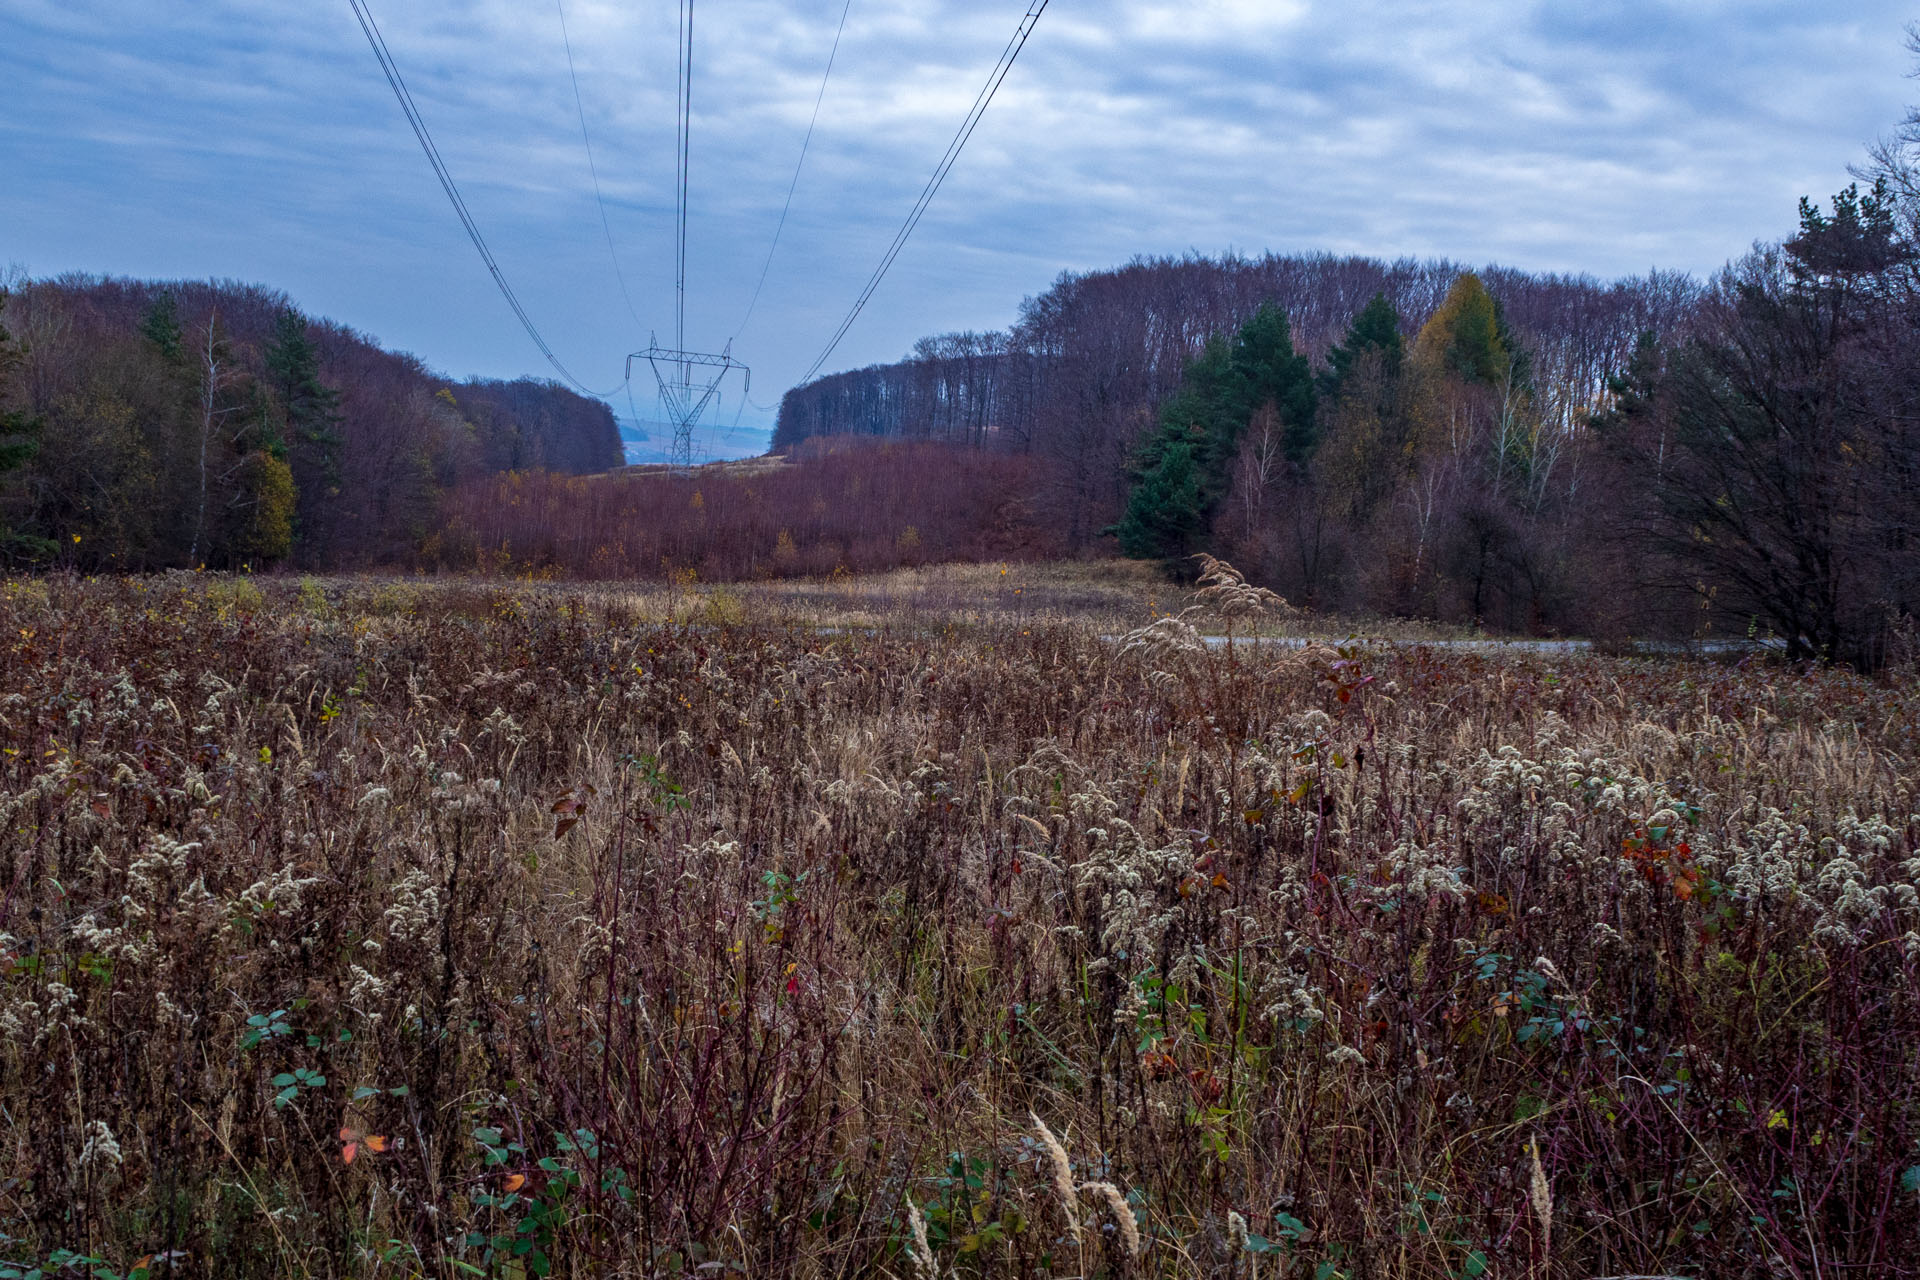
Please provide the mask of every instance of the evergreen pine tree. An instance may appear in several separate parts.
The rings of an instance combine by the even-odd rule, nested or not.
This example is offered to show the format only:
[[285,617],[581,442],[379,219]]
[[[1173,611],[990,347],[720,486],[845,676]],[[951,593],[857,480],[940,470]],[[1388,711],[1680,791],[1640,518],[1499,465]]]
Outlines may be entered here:
[[1162,452],[1174,443],[1188,444],[1190,461],[1195,446],[1203,447],[1209,439],[1223,430],[1223,422],[1231,417],[1230,389],[1234,375],[1232,346],[1225,340],[1217,337],[1209,340],[1200,353],[1184,370],[1180,387],[1161,405],[1158,429],[1143,442],[1136,460],[1136,472],[1141,475],[1158,465]]
[[1199,479],[1194,462],[1194,446],[1185,440],[1165,444],[1155,465],[1143,475],[1131,494],[1126,511],[1116,530],[1123,555],[1144,560],[1173,553],[1192,543],[1204,526]]
[[1134,482],[1124,517],[1112,530],[1120,536],[1123,552],[1136,558],[1184,556],[1203,538],[1227,489],[1240,438],[1255,412],[1271,404],[1282,417],[1286,457],[1297,466],[1303,464],[1315,448],[1315,390],[1308,360],[1295,353],[1285,313],[1269,303],[1245,323],[1231,344],[1215,337],[1186,369],[1180,389],[1163,404],[1159,427],[1140,447],[1133,467]]
[[320,381],[318,353],[307,333],[308,321],[299,311],[287,307],[277,316],[274,333],[264,356],[269,381],[284,416],[287,440],[297,460],[311,460],[334,481],[337,477],[338,452],[341,442],[339,431],[339,392]]
[[1236,451],[1240,434],[1256,410],[1267,404],[1273,404],[1281,416],[1284,451],[1289,462],[1299,467],[1311,457],[1317,440],[1314,410],[1316,393],[1308,359],[1294,351],[1290,327],[1283,309],[1265,303],[1241,329],[1233,348],[1233,364],[1236,378],[1230,410],[1225,416],[1226,433],[1217,456],[1221,483]]
[[1377,294],[1354,319],[1341,342],[1328,352],[1329,370],[1323,380],[1323,389],[1328,398],[1339,399],[1346,380],[1357,362],[1369,351],[1380,351],[1384,357],[1382,372],[1389,383],[1398,376],[1405,350],[1405,341],[1400,329],[1399,315],[1384,293]]
[[169,362],[182,363],[184,356],[184,333],[179,320],[177,299],[170,289],[158,295],[145,312],[139,330],[160,352]]
[[340,489],[340,393],[321,382],[318,353],[308,333],[308,318],[290,306],[280,312],[264,356],[267,380],[283,430],[273,454],[287,472],[284,477],[276,475],[272,492],[287,505],[288,537],[262,540],[290,545],[295,525],[303,542],[326,540],[327,526],[323,503]]
[[1377,293],[1352,321],[1341,342],[1329,351],[1329,368],[1319,382],[1326,407],[1322,425],[1328,437],[1316,460],[1315,485],[1342,505],[1350,522],[1360,525],[1389,497],[1407,467],[1405,448],[1409,426],[1403,392],[1407,350],[1398,313],[1383,293]]

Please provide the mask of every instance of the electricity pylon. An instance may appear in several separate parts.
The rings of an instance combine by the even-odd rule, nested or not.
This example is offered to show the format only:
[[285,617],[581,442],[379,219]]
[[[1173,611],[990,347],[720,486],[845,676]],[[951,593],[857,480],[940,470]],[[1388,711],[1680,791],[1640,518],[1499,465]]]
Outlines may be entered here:
[[669,467],[675,475],[689,475],[693,467],[692,442],[694,428],[719,393],[724,379],[732,370],[741,370],[744,379],[743,396],[749,394],[751,373],[747,366],[731,359],[731,343],[723,353],[713,354],[661,348],[655,339],[647,351],[634,353],[628,357],[628,379],[634,359],[646,358],[656,376],[663,408],[675,431]]

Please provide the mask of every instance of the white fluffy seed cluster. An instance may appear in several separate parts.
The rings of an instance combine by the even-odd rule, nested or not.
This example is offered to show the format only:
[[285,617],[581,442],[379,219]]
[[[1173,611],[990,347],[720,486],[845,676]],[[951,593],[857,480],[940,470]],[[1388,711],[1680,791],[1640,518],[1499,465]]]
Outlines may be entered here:
[[389,941],[395,943],[417,942],[426,939],[438,925],[442,914],[442,893],[434,878],[422,870],[411,870],[393,886],[390,903],[381,918],[382,927]]

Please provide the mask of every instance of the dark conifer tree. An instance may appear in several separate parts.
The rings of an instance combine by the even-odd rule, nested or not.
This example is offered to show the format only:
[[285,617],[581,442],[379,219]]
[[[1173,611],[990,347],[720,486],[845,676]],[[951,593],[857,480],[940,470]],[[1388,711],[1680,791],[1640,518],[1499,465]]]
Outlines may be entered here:
[[178,363],[184,360],[184,332],[179,319],[177,299],[171,289],[160,293],[148,307],[141,321],[140,331],[167,360]]
[[1238,445],[1239,436],[1256,410],[1271,403],[1280,414],[1286,457],[1296,467],[1304,464],[1312,455],[1317,439],[1314,410],[1317,397],[1308,359],[1295,351],[1290,326],[1284,310],[1267,303],[1241,328],[1233,348],[1233,366],[1236,377],[1221,425],[1223,429],[1216,458],[1221,474],[1215,478],[1224,483],[1224,473]]
[[1297,467],[1309,459],[1317,439],[1314,420],[1315,390],[1308,360],[1295,352],[1285,313],[1267,304],[1245,323],[1231,345],[1216,337],[1188,367],[1179,390],[1163,406],[1158,430],[1142,445],[1134,465],[1134,483],[1122,521],[1115,528],[1126,554],[1139,558],[1186,555],[1202,540],[1228,487],[1241,436],[1256,411],[1272,405],[1280,416],[1287,459]]
[[1122,553],[1139,560],[1177,553],[1178,549],[1192,545],[1204,530],[1200,484],[1194,460],[1194,444],[1183,439],[1166,443],[1153,467],[1143,474],[1130,497],[1127,509],[1116,529]]
[[308,319],[297,310],[288,307],[279,313],[265,356],[269,384],[278,399],[285,424],[285,437],[297,462],[310,456],[337,481],[340,413],[338,391],[321,383],[318,354],[308,335]]
[[1331,348],[1328,354],[1329,369],[1322,379],[1322,391],[1329,399],[1338,399],[1345,383],[1358,361],[1369,352],[1380,352],[1382,357],[1382,373],[1387,381],[1397,379],[1406,349],[1398,313],[1384,293],[1376,293],[1366,307],[1357,315],[1340,343]]
[[321,381],[318,352],[309,335],[309,320],[292,306],[278,312],[264,356],[267,387],[275,403],[280,438],[272,443],[272,455],[286,465],[287,476],[274,479],[297,495],[297,536],[308,559],[323,554],[334,533],[328,515],[341,488],[342,420],[339,392]]

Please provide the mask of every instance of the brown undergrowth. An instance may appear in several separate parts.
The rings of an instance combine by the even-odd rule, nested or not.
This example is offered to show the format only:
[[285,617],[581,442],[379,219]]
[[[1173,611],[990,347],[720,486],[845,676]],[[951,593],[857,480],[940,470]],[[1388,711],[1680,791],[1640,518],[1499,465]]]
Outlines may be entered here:
[[799,627],[643,624],[609,594],[474,586],[269,584],[189,577],[0,584],[0,1275],[517,1275],[1474,1277],[1914,1275],[1919,1222],[1920,706],[1911,687],[1819,669],[1403,650],[1211,651],[1170,622],[1124,646],[1067,625],[823,635]]

